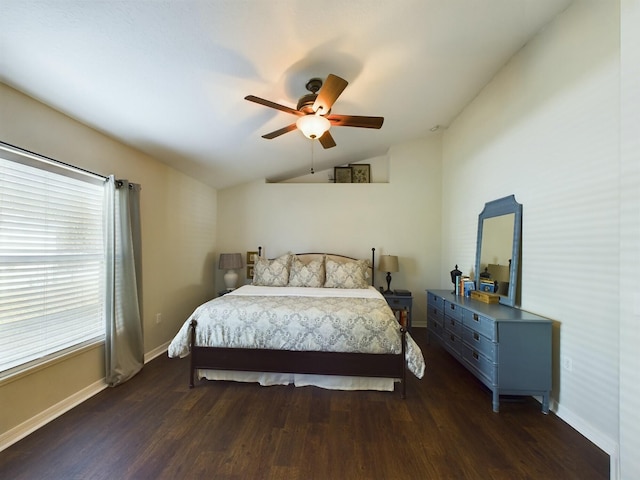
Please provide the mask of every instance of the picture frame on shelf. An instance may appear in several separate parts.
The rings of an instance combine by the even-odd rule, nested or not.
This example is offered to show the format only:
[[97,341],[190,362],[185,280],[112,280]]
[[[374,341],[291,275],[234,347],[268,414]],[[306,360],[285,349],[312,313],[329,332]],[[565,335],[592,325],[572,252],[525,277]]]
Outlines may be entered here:
[[350,164],[349,166],[352,171],[352,183],[370,183],[371,181],[370,164]]
[[247,266],[252,265],[254,265],[258,257],[258,252],[256,251],[247,251],[246,254],[246,264]]
[[340,165],[339,167],[334,167],[334,175],[335,183],[352,183],[352,168],[349,166],[345,167]]

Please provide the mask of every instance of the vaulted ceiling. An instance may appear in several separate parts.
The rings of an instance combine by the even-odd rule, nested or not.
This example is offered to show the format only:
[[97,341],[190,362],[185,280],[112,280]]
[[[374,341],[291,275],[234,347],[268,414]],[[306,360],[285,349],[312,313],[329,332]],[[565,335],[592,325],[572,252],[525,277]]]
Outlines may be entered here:
[[334,104],[332,113],[383,116],[385,120],[381,130],[332,126],[331,133],[338,146],[329,149],[313,146],[316,170],[384,155],[392,145],[429,135],[434,126],[445,128],[514,54],[547,23],[568,6],[568,0],[148,0],[0,0],[0,80],[50,106],[215,187],[222,188],[257,179],[279,180],[308,173],[311,155],[310,141],[296,130],[269,141],[260,136],[295,122],[293,115],[243,100],[248,93],[294,108],[309,79],[334,73],[350,83]]

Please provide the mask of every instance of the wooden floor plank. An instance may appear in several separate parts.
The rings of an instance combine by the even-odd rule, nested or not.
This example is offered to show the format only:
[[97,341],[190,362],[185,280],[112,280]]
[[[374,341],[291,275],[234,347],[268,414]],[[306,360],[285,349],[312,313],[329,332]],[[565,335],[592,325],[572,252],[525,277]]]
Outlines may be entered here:
[[123,385],[102,392],[0,453],[0,478],[33,480],[44,479],[256,479],[331,479],[335,478],[398,479],[431,478],[473,479],[609,479],[609,457],[553,414],[540,414],[540,404],[531,398],[501,402],[500,414],[492,413],[490,392],[439,346],[427,343],[425,329],[414,328],[414,335],[428,362],[424,380],[408,376],[407,399],[402,401],[398,392],[344,392],[285,386],[266,387],[230,382],[199,382],[195,389],[188,389],[188,358],[180,360],[160,357],[147,364],[141,373]]

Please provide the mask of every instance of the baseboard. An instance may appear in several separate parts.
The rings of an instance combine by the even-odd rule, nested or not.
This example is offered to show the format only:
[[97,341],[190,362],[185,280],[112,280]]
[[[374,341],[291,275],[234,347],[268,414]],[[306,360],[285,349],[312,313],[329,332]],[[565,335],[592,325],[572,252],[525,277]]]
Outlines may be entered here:
[[8,431],[0,435],[0,451],[2,451],[20,440],[39,428],[45,425],[96,394],[107,388],[105,381],[101,379],[41,412],[28,420]]
[[574,414],[571,410],[564,408],[559,404],[555,404],[555,411],[556,415],[589,440],[610,456],[610,480],[617,480],[619,477],[619,446],[617,442],[607,436],[587,422],[581,417]]
[[149,362],[155,358],[167,352],[170,342],[166,342],[166,343],[159,346],[144,355],[144,362],[145,364]]
[[[0,451],[4,450],[36,430],[50,422],[86,400],[107,388],[105,381],[101,379],[68,397],[60,402],[46,409],[23,423],[4,433],[0,434]],[[170,343],[168,342],[143,355],[145,364],[166,352]]]

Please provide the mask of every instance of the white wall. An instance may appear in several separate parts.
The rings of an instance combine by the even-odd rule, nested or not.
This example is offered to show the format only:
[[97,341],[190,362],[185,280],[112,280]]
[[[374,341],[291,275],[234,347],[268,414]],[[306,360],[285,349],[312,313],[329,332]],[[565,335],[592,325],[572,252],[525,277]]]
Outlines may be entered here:
[[640,478],[640,473],[640,382],[640,300],[640,287],[638,283],[638,274],[640,267],[640,48],[640,0],[622,0],[621,5],[621,164],[620,198],[621,246],[620,250],[621,280],[620,371],[620,470],[621,478]]
[[[143,311],[144,349],[148,355],[169,342],[179,327],[196,306],[212,296],[214,291],[213,253],[215,249],[217,195],[215,190],[139,152],[121,144],[0,83],[0,140],[103,175],[115,174],[117,178],[126,178],[143,186],[141,192]],[[63,409],[70,397],[80,401],[85,394],[100,385],[104,376],[104,348],[100,346],[11,381],[0,382],[0,446],[20,434],[23,425],[36,426],[38,422]],[[162,314],[161,324],[155,322],[156,312]]]
[[[371,248],[376,247],[376,255],[390,254],[399,256],[400,272],[393,274],[391,287],[410,289],[414,295],[414,322],[418,325],[426,325],[426,301],[424,290],[438,282],[440,266],[440,152],[440,137],[435,135],[429,139],[421,140],[392,148],[389,153],[389,183],[354,184],[298,183],[267,184],[261,181],[219,191],[218,218],[221,227],[218,231],[217,243],[221,251],[245,252],[257,249],[258,244],[263,246],[270,257],[289,252],[323,252],[340,253],[359,258],[370,258]],[[376,272],[376,286],[386,285],[383,273]],[[222,285],[220,272],[217,284]]]
[[[443,137],[443,240],[445,262],[461,261],[465,267],[473,262],[475,240],[470,225],[477,226],[477,214],[484,202],[513,193],[523,206],[522,308],[554,319],[553,397],[558,414],[578,429],[617,459],[618,431],[620,280],[620,156],[619,152],[620,112],[619,14],[617,2],[577,1],[527,45],[495,77],[453,123]],[[561,359],[572,360],[572,371],[561,368]]]

